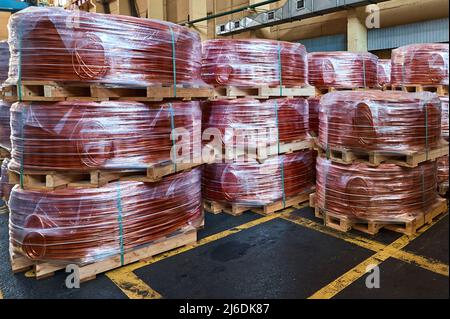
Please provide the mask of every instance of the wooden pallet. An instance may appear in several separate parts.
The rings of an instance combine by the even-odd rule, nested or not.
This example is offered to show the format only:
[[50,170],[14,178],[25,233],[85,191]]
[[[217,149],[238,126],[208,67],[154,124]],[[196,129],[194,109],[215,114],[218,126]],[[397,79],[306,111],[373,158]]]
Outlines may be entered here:
[[381,229],[385,229],[411,236],[417,233],[420,228],[427,224],[431,224],[436,218],[448,212],[447,200],[439,198],[436,204],[426,213],[415,218],[411,217],[409,220],[404,220],[394,223],[390,223],[379,221],[358,221],[349,219],[348,217],[327,212],[318,207],[315,207],[315,216],[323,220],[325,225],[326,226],[342,232],[347,232],[353,229],[372,235],[376,235]]
[[2,201],[2,199],[0,199],[0,215],[6,214],[9,213],[9,210],[5,203],[6,202],[1,203]]
[[365,88],[361,87],[355,88],[343,88],[327,87],[319,88],[321,87],[316,87],[316,96],[321,96],[326,94],[329,93],[341,91],[362,91],[375,90],[379,90],[382,88]]
[[348,165],[355,162],[364,163],[370,166],[378,166],[383,163],[389,163],[411,168],[417,167],[420,163],[435,159],[449,154],[449,149],[448,142],[443,139],[439,147],[426,151],[401,151],[393,153],[394,152],[374,151],[368,151],[343,149],[329,149],[328,153],[324,150],[320,148],[316,148],[321,156],[327,156],[334,162]]
[[448,192],[449,188],[449,183],[447,182],[445,182],[438,185],[438,190],[439,194],[443,197],[447,197]]
[[[181,85],[177,86],[175,95],[175,90],[173,86],[124,87],[95,84],[87,84],[79,83],[73,84],[69,83],[46,81],[23,81],[20,86],[22,90],[22,101],[49,101],[53,102],[58,101],[74,100],[91,101],[99,101],[118,100],[148,102],[159,101],[176,98],[185,100],[198,99],[205,99],[213,97],[214,89],[210,87],[189,87]],[[5,101],[12,102],[18,101],[19,85],[10,85],[3,88],[2,96]]]
[[[126,170],[122,171],[104,170],[97,170],[82,172],[68,172],[23,170],[23,185],[24,189],[33,190],[52,190],[62,188],[96,188],[101,187],[111,182],[116,181],[159,182],[164,177],[180,172],[189,170],[202,165],[201,158],[189,163],[179,163],[175,166],[171,162],[151,166],[143,170]],[[9,184],[15,185],[20,184],[20,174],[18,171],[8,170]]]
[[[8,149],[1,147],[0,148],[0,161],[3,161],[3,159],[8,158],[10,158],[10,151]],[[1,162],[0,164],[1,166]]]
[[[164,238],[149,245],[126,252],[123,257],[124,261],[122,265],[120,255],[116,255],[96,262],[84,265],[78,267],[78,271],[80,282],[85,282],[96,278],[96,276],[105,272],[136,262],[149,259],[154,256],[183,246],[192,244],[197,241],[197,231],[190,231],[186,233],[179,233],[173,236]],[[57,271],[66,269],[67,264],[44,262],[39,262],[33,261],[21,255],[14,254],[10,256],[11,268],[14,273],[18,273],[32,270],[31,276],[39,280],[52,276]]]
[[447,85],[422,85],[418,84],[416,85],[393,85],[389,88],[394,91],[401,91],[413,93],[420,92],[430,92],[435,93],[440,96],[448,96],[449,94],[449,86]]
[[218,214],[223,212],[229,214],[233,216],[238,216],[242,215],[245,211],[253,211],[253,212],[265,215],[270,215],[283,210],[290,207],[301,204],[308,201],[311,192],[315,192],[312,189],[311,191],[291,197],[286,199],[285,206],[282,200],[279,200],[269,204],[260,206],[253,206],[218,202],[205,200],[203,201],[204,205],[203,206],[205,210],[213,214]]
[[279,86],[277,87],[260,86],[252,87],[243,87],[229,86],[227,87],[218,87],[214,89],[214,98],[219,99],[234,99],[244,97],[259,99],[267,99],[277,97],[310,97],[315,96],[315,88],[311,86],[303,87],[287,87],[283,86],[281,90]]

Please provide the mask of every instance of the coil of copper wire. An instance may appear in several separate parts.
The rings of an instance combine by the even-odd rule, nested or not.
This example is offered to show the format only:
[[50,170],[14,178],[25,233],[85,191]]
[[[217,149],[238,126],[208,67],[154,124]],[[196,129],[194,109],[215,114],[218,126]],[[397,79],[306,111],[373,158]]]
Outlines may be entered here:
[[7,168],[9,161],[9,159],[4,159],[1,165],[0,176],[0,200],[3,200],[2,199],[6,202],[8,201],[13,185],[9,184],[8,172]]
[[317,137],[319,133],[319,115],[320,101],[320,97],[310,97],[312,98],[308,98],[309,110],[309,128],[311,135]]
[[262,85],[271,86],[303,86],[307,85],[308,71],[306,50],[303,44],[259,39],[235,39],[231,40],[227,39],[221,39],[219,40],[210,40],[203,43],[202,78],[207,83],[216,86],[239,86],[246,87]]
[[430,161],[421,164],[415,168],[408,168],[397,166],[393,164],[383,164],[378,167],[371,167],[361,163],[349,165],[334,163],[322,157],[317,157],[317,164],[316,205],[327,213],[348,217],[350,219],[365,221],[396,222],[406,221],[410,218],[426,212],[436,203],[438,196],[436,190],[436,162]]
[[442,131],[442,137],[448,141],[449,139],[449,97],[447,96],[442,96],[441,98],[440,96],[442,110],[441,114],[442,120],[441,119]]
[[304,140],[308,137],[309,125],[309,119],[308,100],[301,98],[288,98],[264,100],[260,100],[248,98],[242,98],[230,100],[218,100],[207,102],[203,108],[203,128],[204,134],[211,132],[214,133],[214,129],[218,130],[222,137],[223,146],[243,149],[246,147],[254,149],[273,145],[279,142],[282,143]]
[[9,203],[10,207],[10,242],[14,251],[34,260],[73,262],[81,264],[96,261],[105,257],[122,253],[180,231],[187,231],[199,226],[203,217],[201,206],[201,169],[196,169],[170,176],[157,183],[123,182],[112,183],[97,189],[64,189],[48,192],[27,191],[16,186],[12,190]]
[[320,100],[320,112],[319,143],[322,148],[343,148],[366,151],[371,150],[394,152],[409,150],[418,151],[434,148],[441,144],[441,102],[435,94],[429,92],[413,93],[370,90],[372,91],[336,92],[327,94]]
[[[141,169],[151,165],[173,160],[177,161],[190,159],[197,150],[194,146],[196,133],[200,139],[201,127],[201,111],[199,102],[147,103],[117,101],[95,102],[67,101],[54,103],[48,102],[16,103],[11,107],[12,147],[12,161],[9,167],[16,170],[20,167],[26,169],[57,170],[78,170],[82,171],[96,169]],[[179,134],[175,131],[179,129],[183,131]],[[176,130],[172,133],[172,126]]]
[[0,88],[3,83],[3,82],[7,80],[8,76],[9,66],[9,56],[10,58],[9,47],[8,43],[5,39],[5,41],[0,41]]
[[26,80],[99,83],[126,86],[166,85],[181,84],[201,84],[200,76],[201,62],[201,43],[199,34],[181,26],[168,22],[118,15],[100,14],[52,8],[33,7],[18,12],[10,19],[11,71],[8,83],[17,83],[19,66],[21,70],[21,80]]
[[11,105],[1,100],[0,101],[0,147],[9,150],[11,149],[11,142],[10,137],[11,133],[10,124],[10,111]]
[[385,85],[389,85],[391,82],[391,60],[389,59],[380,59],[379,58],[377,70],[378,68],[378,84],[381,86]]
[[206,200],[253,206],[263,205],[283,199],[283,191],[286,198],[300,194],[310,190],[314,185],[314,179],[315,173],[314,169],[315,153],[311,150],[304,150],[295,153],[268,158],[264,163],[259,163],[255,160],[240,161],[236,161],[232,163],[222,163],[207,165],[203,168],[202,185],[203,196]]
[[410,84],[431,85],[449,85],[449,44],[414,44],[401,47],[392,51],[392,70],[391,74],[392,80],[392,85],[406,85]]
[[438,158],[437,161],[437,174],[438,184],[443,184],[441,183],[449,182],[449,157],[447,154],[446,156]]
[[320,88],[371,88],[376,87],[378,83],[377,76],[378,57],[370,53],[339,52],[317,52],[308,54],[309,70],[309,83],[314,86]]

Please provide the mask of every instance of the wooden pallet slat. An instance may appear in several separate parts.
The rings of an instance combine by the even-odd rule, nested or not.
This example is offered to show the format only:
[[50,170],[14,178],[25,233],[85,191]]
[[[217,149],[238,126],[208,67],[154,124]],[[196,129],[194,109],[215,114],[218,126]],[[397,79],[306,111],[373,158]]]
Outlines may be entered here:
[[440,96],[448,96],[449,94],[449,86],[447,85],[429,85],[413,84],[409,84],[407,85],[392,85],[391,84],[390,89],[394,91],[400,91],[412,93],[425,92],[430,92],[435,93]]
[[379,90],[383,89],[380,87],[368,88],[362,87],[350,88],[346,88],[326,87],[316,87],[316,96],[321,96],[327,94],[327,93],[347,91],[362,91],[375,90]]
[[316,92],[314,87],[310,86],[302,87],[287,87],[283,86],[281,90],[280,87],[257,86],[255,87],[246,87],[229,86],[225,87],[218,87],[214,89],[214,98],[218,99],[223,98],[231,98],[231,99],[243,97],[247,97],[259,99],[267,99],[275,97],[310,97],[315,96]]

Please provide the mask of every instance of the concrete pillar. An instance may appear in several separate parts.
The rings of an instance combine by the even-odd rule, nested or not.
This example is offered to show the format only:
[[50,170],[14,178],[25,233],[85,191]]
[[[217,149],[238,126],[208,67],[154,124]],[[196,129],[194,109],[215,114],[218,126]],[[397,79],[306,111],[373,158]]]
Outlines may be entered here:
[[367,29],[365,23],[366,18],[366,14],[365,7],[360,8],[348,9],[347,24],[347,33],[348,51],[355,52],[368,52]]

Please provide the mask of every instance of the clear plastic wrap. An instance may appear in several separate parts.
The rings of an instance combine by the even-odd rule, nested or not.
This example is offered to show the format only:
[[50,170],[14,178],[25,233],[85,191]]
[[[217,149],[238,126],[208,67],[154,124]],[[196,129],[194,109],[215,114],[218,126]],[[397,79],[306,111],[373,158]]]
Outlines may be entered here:
[[391,84],[394,85],[449,85],[449,44],[441,44],[435,43],[433,44],[414,44],[401,47],[392,51],[392,61]]
[[15,186],[12,191],[9,203],[10,211],[9,227],[10,231],[10,243],[13,251],[34,260],[83,264],[99,260],[109,256],[125,253],[132,249],[148,244],[178,232],[186,232],[199,227],[203,219],[201,196],[201,169],[195,169],[191,171],[172,175],[157,183],[123,182],[112,183],[97,189],[62,189],[49,192],[28,191]]
[[16,103],[11,107],[12,147],[12,161],[9,168],[17,169],[21,166],[25,169],[59,170],[128,169],[142,169],[151,165],[173,160],[178,162],[199,157],[196,153],[201,142],[201,111],[199,102],[147,103],[117,101],[95,102],[67,101],[54,103],[44,102]]
[[10,137],[11,133],[10,124],[10,112],[11,104],[5,102],[1,100],[0,101],[0,147],[9,150],[11,149],[11,142]]
[[373,90],[356,92],[351,91],[330,93],[323,96],[320,102],[320,111],[319,144],[323,149],[332,148],[337,149],[342,148],[355,150],[397,152],[406,151],[422,151],[440,146],[441,140],[441,102],[435,94],[429,92],[415,93],[410,93],[391,91],[378,91]]
[[415,168],[406,168],[391,164],[382,164],[377,167],[371,167],[361,163],[349,165],[334,163],[322,157],[317,157],[317,170],[316,198],[315,196],[316,206],[328,213],[348,218],[352,220],[364,222],[371,221],[391,223],[407,221],[414,217],[429,211],[437,201],[438,195],[436,189],[436,162],[430,161],[421,164]]
[[227,164],[222,163],[207,165],[203,168],[202,185],[203,196],[206,200],[251,206],[258,206],[265,205],[286,198],[304,193],[311,190],[314,185],[315,171],[314,165],[316,153],[312,150],[304,150],[290,154],[271,157],[263,163],[259,163],[255,160],[241,161],[237,161],[233,163]]
[[1,165],[0,178],[0,203],[2,199],[6,202],[8,201],[13,185],[9,185],[9,180],[7,167],[9,162],[9,159],[4,159]]
[[10,56],[8,43],[5,39],[4,41],[0,41],[0,87],[1,87],[3,83],[7,80],[8,76],[9,64],[9,60]]
[[447,183],[449,182],[449,157],[447,154],[446,156],[438,158],[437,161],[437,174],[438,184]]
[[356,53],[350,52],[338,51],[336,52],[317,52],[308,54],[309,70],[309,83],[314,86],[320,88],[344,88],[348,89],[359,88],[372,88],[378,85],[377,73],[378,57],[370,53]]
[[442,137],[448,141],[449,141],[449,97],[447,96],[442,96],[444,97],[440,97],[442,110],[441,114],[442,120],[441,118],[442,125],[441,123],[442,129]]
[[389,59],[379,59],[378,62],[378,83],[380,86],[389,85],[391,82],[391,60]]
[[20,69],[21,80],[26,80],[103,83],[124,86],[169,85],[178,84],[201,84],[201,43],[199,34],[184,27],[169,22],[118,15],[100,14],[54,8],[31,7],[12,15],[9,25],[9,39],[12,56],[8,84],[17,83]]
[[312,98],[308,98],[309,110],[309,128],[310,134],[316,137],[319,135],[319,117],[320,101],[320,97],[310,97]]
[[203,43],[202,79],[207,83],[216,86],[232,86],[249,87],[262,85],[269,86],[304,86],[308,84],[308,72],[307,53],[305,48],[302,44],[278,41],[258,39],[222,39],[218,40],[210,40]]
[[301,98],[289,98],[262,100],[247,98],[239,98],[241,99],[226,100],[224,99],[207,102],[203,108],[203,131],[207,138],[209,134],[220,133],[223,148],[244,149],[257,149],[261,147],[268,147],[275,146],[279,143],[286,143],[303,140],[309,137],[309,119],[308,100]]

